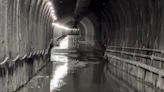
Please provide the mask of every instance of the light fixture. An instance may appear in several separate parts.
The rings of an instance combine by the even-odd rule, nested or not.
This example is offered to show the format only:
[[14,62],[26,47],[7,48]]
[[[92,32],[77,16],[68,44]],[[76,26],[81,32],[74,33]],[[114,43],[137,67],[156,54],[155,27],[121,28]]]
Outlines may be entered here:
[[55,20],[58,18],[54,15],[56,14],[51,14],[52,19],[56,19]]
[[53,10],[51,10],[51,13],[55,13],[55,11]]
[[48,6],[52,6],[52,3],[50,1],[46,4],[48,4]]
[[52,19],[57,20],[57,18],[54,13],[49,14],[51,15]]
[[53,13],[51,13],[51,16],[54,17],[56,15]]
[[73,30],[71,28],[61,25],[57,23],[52,23],[52,25],[65,30]]
[[51,5],[50,7],[50,11],[54,10],[54,9]]
[[57,17],[55,16],[52,18],[55,20],[57,20]]

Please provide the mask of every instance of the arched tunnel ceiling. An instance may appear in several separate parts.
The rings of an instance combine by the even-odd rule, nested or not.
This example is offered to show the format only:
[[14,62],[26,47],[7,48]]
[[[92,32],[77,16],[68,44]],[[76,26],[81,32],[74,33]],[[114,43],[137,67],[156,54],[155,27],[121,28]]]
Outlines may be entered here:
[[97,22],[98,26],[100,26],[99,28],[96,26],[99,31],[101,30],[100,34],[102,39],[103,44],[107,44],[106,45],[110,42],[111,45],[121,45],[133,46],[138,45],[141,47],[149,47],[153,48],[155,40],[157,43],[159,39],[160,39],[158,35],[161,33],[161,30],[163,22],[161,21],[163,18],[163,0],[76,0],[68,0],[69,3],[65,3],[65,5],[63,6],[57,6],[59,7],[58,14],[59,12],[59,17],[62,16],[69,14],[72,14],[72,18],[76,18],[76,20],[81,19],[81,14],[83,18],[84,17],[88,15],[89,13],[93,13],[97,18],[98,20],[96,21],[92,19],[94,23]]
[[71,15],[72,17],[76,4],[76,0],[54,0],[54,2],[56,10],[56,15],[57,15],[59,19],[65,16]]
[[53,2],[56,10],[56,14],[58,18],[58,20],[59,22],[64,20],[65,19],[71,18],[72,21],[72,17],[73,18],[77,20],[82,18],[86,12],[91,0],[54,0]]
[[122,46],[128,46],[135,47],[133,46],[151,48],[158,47],[158,43],[161,38],[159,36],[163,30],[161,29],[163,24],[163,14],[164,7],[163,6],[163,0],[102,0],[104,1],[96,0],[92,0],[92,1],[89,7],[90,11],[95,13],[94,14],[98,17],[101,27],[102,41],[104,41],[104,45],[105,44],[109,46],[111,45]]

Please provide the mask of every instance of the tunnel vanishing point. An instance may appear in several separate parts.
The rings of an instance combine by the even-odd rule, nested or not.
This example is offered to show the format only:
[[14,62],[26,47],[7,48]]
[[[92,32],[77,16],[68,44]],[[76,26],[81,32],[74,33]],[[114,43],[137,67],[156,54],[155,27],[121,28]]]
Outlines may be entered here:
[[[57,46],[61,39],[70,34],[76,35],[76,34],[80,35],[80,40],[92,46],[92,48],[103,51],[103,56],[107,63],[106,64],[114,66],[116,69],[112,68],[110,69],[113,73],[120,76],[123,71],[130,75],[135,77],[151,85],[160,89],[164,89],[164,0],[0,0],[0,78],[0,92],[11,92],[15,91],[20,88],[30,80],[43,66],[47,64],[50,59],[51,54],[50,51],[53,46]],[[21,71],[29,71],[27,72],[20,72],[19,66],[25,66],[25,68]],[[121,77],[125,80],[124,75]],[[30,66],[30,68],[26,67],[26,66]],[[20,82],[17,84],[18,80]]]

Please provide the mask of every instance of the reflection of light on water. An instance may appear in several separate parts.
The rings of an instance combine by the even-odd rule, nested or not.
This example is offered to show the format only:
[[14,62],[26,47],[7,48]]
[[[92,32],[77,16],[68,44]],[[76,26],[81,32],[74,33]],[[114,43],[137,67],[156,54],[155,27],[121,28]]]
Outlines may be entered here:
[[[68,57],[63,55],[57,54],[59,53],[53,53],[55,54],[51,54],[51,61],[55,61],[55,63],[59,63],[62,62],[62,63],[56,66],[57,65],[55,65],[51,81],[50,82],[50,92],[52,92],[59,89],[60,87],[64,85],[64,83],[63,78],[67,75],[68,65]],[[54,49],[68,49],[69,41],[68,42],[69,38],[67,37],[64,38],[64,39],[60,41],[59,45],[60,46]],[[64,54],[66,54],[65,52]]]
[[62,40],[61,41],[59,46],[61,46],[58,48],[63,49],[67,49],[68,47],[68,41],[69,43],[68,39],[69,41],[68,37],[66,37]]
[[60,87],[64,85],[64,83],[62,79],[67,75],[68,65],[67,61],[68,63],[68,57],[59,55],[54,55],[53,57],[53,61],[54,60],[58,62],[64,62],[64,64],[57,65],[57,68],[56,66],[54,73],[53,71],[53,75],[50,83],[50,92],[53,92],[54,90],[58,90]]
[[51,61],[64,62],[68,62],[68,57],[67,56],[57,55],[51,55]]
[[62,80],[65,76],[67,74],[68,66],[67,68],[67,63],[63,64],[65,65],[61,65],[57,67],[56,71],[53,72],[53,76],[50,83],[50,91],[53,92],[53,90],[57,90],[59,88],[63,85],[64,85],[64,82]]

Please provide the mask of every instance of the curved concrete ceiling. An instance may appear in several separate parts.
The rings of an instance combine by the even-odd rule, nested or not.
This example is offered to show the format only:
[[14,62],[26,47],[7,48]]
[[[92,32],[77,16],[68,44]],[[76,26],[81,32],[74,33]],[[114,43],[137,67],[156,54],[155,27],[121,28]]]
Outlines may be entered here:
[[54,5],[56,9],[56,14],[58,17],[60,19],[66,16],[71,15],[72,17],[76,4],[76,0],[54,0]]
[[[78,24],[83,17],[85,17],[91,12],[99,19],[93,22],[96,24],[96,30],[101,30],[101,32],[97,31],[97,33],[100,33],[104,46],[105,45],[109,44],[114,45],[133,46],[138,45],[141,47],[149,47],[153,48],[153,45],[156,40],[157,43],[160,38],[157,36],[160,35],[162,27],[162,22],[161,21],[163,17],[163,0],[70,0],[64,1],[60,0],[56,0],[57,8],[58,13],[59,17],[65,17],[61,19],[66,19],[67,23],[71,21],[73,21],[72,25],[78,25]],[[74,20],[67,18],[75,18]]]
[[[63,21],[64,19],[73,18],[77,20],[81,19],[84,15],[86,12],[88,7],[91,0],[54,0],[53,3],[54,1],[54,5],[56,9],[56,14],[58,17],[58,21]],[[70,19],[73,21],[75,20]]]

